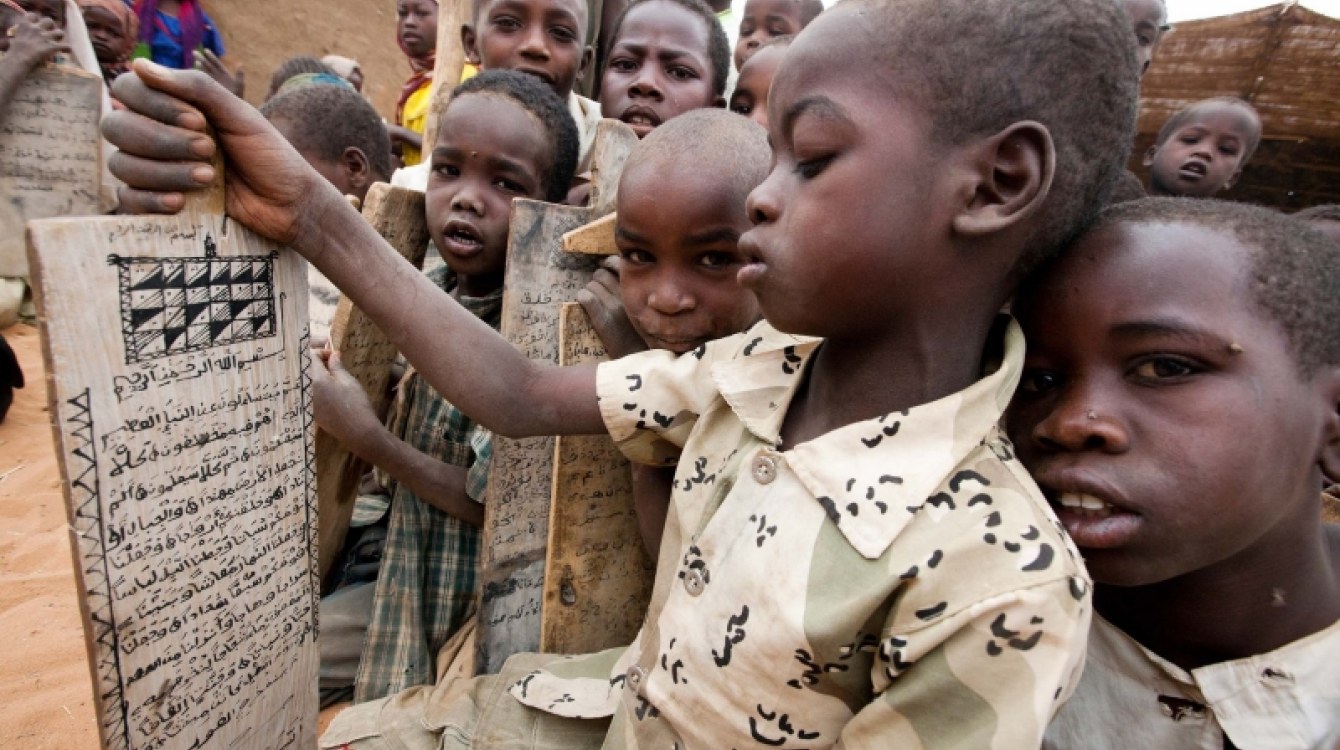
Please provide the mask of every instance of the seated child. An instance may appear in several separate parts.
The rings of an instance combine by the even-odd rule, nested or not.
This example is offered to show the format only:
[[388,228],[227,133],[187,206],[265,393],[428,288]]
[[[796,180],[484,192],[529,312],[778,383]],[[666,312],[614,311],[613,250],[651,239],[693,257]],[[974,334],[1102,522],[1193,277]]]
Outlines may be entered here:
[[1128,16],[1133,26],[1137,44],[1137,59],[1140,66],[1141,78],[1147,72],[1152,62],[1152,58],[1165,33],[1171,28],[1167,22],[1167,9],[1165,0],[1119,0],[1119,4]]
[[[771,157],[766,131],[714,108],[685,113],[653,131],[630,155],[620,178],[616,239],[620,252],[616,275],[603,268],[578,296],[612,359],[653,348],[685,355],[715,340],[748,330],[760,317],[756,298],[736,282],[737,273],[747,260],[738,247],[738,237],[752,227],[744,206],[749,192],[766,177]],[[633,464],[633,494],[640,532],[652,559],[657,559],[671,493],[674,470]]]
[[1152,196],[1206,198],[1233,186],[1262,139],[1262,123],[1256,111],[1248,102],[1232,97],[1217,97],[1195,103],[1174,114],[1165,124],[1144,158],[1144,165],[1151,168],[1149,192]]
[[[188,178],[204,181],[211,170],[179,155],[210,152],[200,111],[214,121],[232,173],[229,198],[236,217],[308,257],[383,329],[416,368],[451,403],[497,433],[514,436],[609,432],[633,460],[654,465],[678,464],[652,602],[642,631],[630,647],[587,656],[516,655],[498,673],[457,684],[441,716],[441,747],[893,747],[1034,747],[1078,676],[1089,622],[1090,586],[1076,553],[997,425],[1023,365],[1023,339],[1016,323],[996,317],[1025,273],[1097,217],[1126,158],[1134,131],[1138,77],[1128,20],[1111,1],[846,0],[823,14],[791,44],[773,84],[773,170],[745,204],[754,227],[739,240],[747,262],[736,278],[756,294],[766,322],[682,356],[654,350],[595,367],[558,368],[534,362],[407,265],[255,114],[207,80],[142,64],[116,84],[128,109],[105,120],[104,130],[143,161],[120,167],[144,204],[172,211]],[[680,3],[647,0],[630,11],[674,8]],[[1055,91],[1083,92],[1082,104]]]
[[[435,681],[436,652],[460,626],[477,591],[476,577],[490,443],[475,424],[416,374],[400,385],[401,418],[384,428],[359,385],[333,355],[327,368],[313,367],[313,397],[317,423],[357,454],[395,479],[390,526],[361,665],[355,687],[355,701],[362,702]],[[565,194],[577,160],[577,133],[562,101],[535,78],[511,71],[485,71],[456,88],[429,158],[434,168],[425,198],[431,237],[448,265],[420,278],[444,296],[451,295],[473,318],[494,329],[499,325],[511,201],[518,197],[555,201]]]
[[808,24],[803,19],[806,13],[802,0],[748,0],[744,9],[734,50],[734,63],[736,70],[742,73],[745,62],[768,41],[783,36],[795,36]]
[[1295,219],[1305,221],[1325,234],[1338,244],[1340,244],[1340,205],[1321,205],[1299,211],[1293,215]]
[[764,128],[768,127],[767,103],[769,90],[785,50],[794,38],[793,36],[778,36],[768,41],[755,51],[739,69],[739,76],[730,100],[731,111],[744,115]]
[[1147,199],[1114,208],[1068,252],[1023,291],[1014,306],[1030,343],[1021,384],[1007,419],[1016,449],[1078,546],[1097,585],[1089,657],[1080,686],[1049,729],[1044,747],[1058,749],[1337,748],[1340,737],[1340,527],[1321,524],[1321,486],[1340,472],[1340,250],[1307,225],[1264,208],[1216,201]]
[[725,106],[724,92],[730,68],[730,53],[726,35],[711,8],[700,0],[634,0],[616,20],[599,93],[603,117],[624,121],[642,138],[663,122],[693,109]]
[[414,166],[422,161],[422,139],[427,121],[434,70],[437,38],[438,0],[396,0],[397,28],[397,43],[409,62],[412,74],[402,87],[395,111],[395,121],[388,128],[394,146],[405,167]]
[[79,4],[90,39],[105,82],[108,86],[120,75],[129,71],[129,61],[138,38],[139,22],[132,9],[122,0],[79,0]]
[[[316,83],[282,93],[266,102],[259,110],[312,167],[344,195],[354,197],[361,204],[373,183],[389,181],[391,161],[386,130],[380,116],[368,101],[349,86]],[[339,296],[338,291],[310,263],[308,269],[310,334],[315,341],[327,338]]]

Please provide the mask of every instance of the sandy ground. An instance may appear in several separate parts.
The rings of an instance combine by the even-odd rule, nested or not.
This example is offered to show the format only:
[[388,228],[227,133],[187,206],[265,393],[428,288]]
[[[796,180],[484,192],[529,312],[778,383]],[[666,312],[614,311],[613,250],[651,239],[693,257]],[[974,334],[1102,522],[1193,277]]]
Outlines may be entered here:
[[[77,599],[66,514],[49,421],[39,336],[33,327],[18,324],[1,332],[19,359],[28,387],[16,392],[14,404],[0,428],[0,750],[98,750],[99,746],[85,642]],[[342,706],[322,713],[321,729]]]

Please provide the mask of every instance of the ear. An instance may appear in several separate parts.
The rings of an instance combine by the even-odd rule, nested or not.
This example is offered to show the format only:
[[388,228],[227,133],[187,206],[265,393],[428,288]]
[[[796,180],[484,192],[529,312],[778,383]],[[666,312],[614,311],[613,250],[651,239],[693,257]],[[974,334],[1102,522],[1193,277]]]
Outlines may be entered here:
[[1326,396],[1326,415],[1324,425],[1324,438],[1319,454],[1318,462],[1323,475],[1332,483],[1340,483],[1340,368],[1328,368],[1328,370],[1314,376],[1319,380],[1323,380]]
[[972,194],[968,203],[953,220],[953,230],[964,236],[980,236],[996,233],[1017,225],[1037,212],[1045,202],[1053,181],[1056,158],[1054,142],[1046,127],[1037,122],[1027,121],[1014,124],[984,142],[968,157],[969,177]]
[[375,179],[372,174],[370,162],[366,155],[361,149],[354,147],[347,147],[343,153],[341,159],[341,167],[345,173],[349,184],[355,193],[361,195],[363,190]]
[[578,67],[575,80],[582,80],[590,68],[595,55],[595,51],[593,47],[588,45],[584,49]]
[[470,64],[477,66],[481,64],[480,56],[477,50],[477,35],[472,23],[468,24],[463,24],[461,28],[461,37],[463,49],[465,50],[465,61]]
[[1154,145],[1147,150],[1142,161],[1143,166],[1150,167],[1153,165],[1155,158],[1158,152],[1158,146]]

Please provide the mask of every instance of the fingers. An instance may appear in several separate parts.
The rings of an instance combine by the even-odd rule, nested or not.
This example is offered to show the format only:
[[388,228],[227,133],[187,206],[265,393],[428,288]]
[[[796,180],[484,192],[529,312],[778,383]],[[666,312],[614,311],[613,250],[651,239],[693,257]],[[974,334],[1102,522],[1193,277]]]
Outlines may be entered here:
[[153,121],[202,133],[205,129],[205,118],[198,109],[177,98],[150,87],[138,73],[133,72],[118,77],[114,82],[111,89],[111,96],[122,103],[127,109]]
[[[175,71],[156,64],[146,59],[135,60],[134,74],[149,88],[166,94],[196,108],[221,133],[251,133],[268,128],[267,122],[257,109],[240,101],[230,92],[208,75],[200,71]],[[135,105],[125,102],[133,109],[139,109]]]
[[331,373],[337,376],[347,372],[342,362],[339,352],[335,351],[331,351],[327,364]]
[[145,191],[123,186],[118,188],[118,211],[123,214],[139,215],[154,214],[176,214],[184,207],[184,195],[180,193],[164,193]]
[[142,158],[123,151],[115,151],[109,159],[108,164],[110,171],[125,184],[134,188],[151,189],[157,192],[178,192],[196,189],[208,184],[214,179],[214,169],[206,164],[192,163],[166,162]]
[[618,255],[607,255],[600,262],[600,267],[609,271],[617,277],[620,273],[622,258]]
[[309,368],[310,376],[314,385],[319,381],[325,382],[330,380],[330,373],[327,368],[327,359],[324,352],[318,350],[308,349],[308,355],[311,359],[313,367]]
[[614,297],[621,299],[621,283],[619,278],[616,273],[602,267],[596,270],[593,276],[593,284],[597,285]]

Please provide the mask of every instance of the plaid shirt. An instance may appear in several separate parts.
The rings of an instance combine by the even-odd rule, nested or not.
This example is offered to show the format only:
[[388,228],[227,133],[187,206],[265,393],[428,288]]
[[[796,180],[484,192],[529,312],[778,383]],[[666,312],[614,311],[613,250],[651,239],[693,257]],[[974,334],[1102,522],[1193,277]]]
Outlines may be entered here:
[[[401,484],[391,481],[392,509],[370,626],[367,633],[355,687],[355,702],[363,702],[398,693],[405,688],[434,683],[436,651],[459,629],[476,594],[481,531],[426,503]],[[483,502],[492,436],[442,398],[424,379],[411,371],[402,383],[388,428],[415,449],[451,464],[468,468],[467,493],[477,501]],[[458,298],[461,305],[496,329],[500,325],[502,290],[483,298]],[[440,287],[447,291],[452,281],[450,271],[443,266],[427,274]]]

